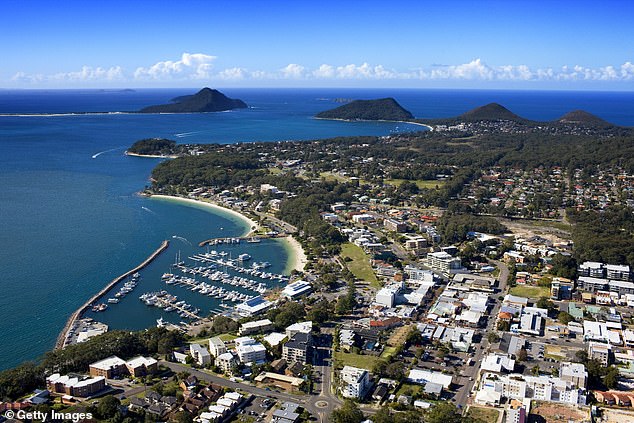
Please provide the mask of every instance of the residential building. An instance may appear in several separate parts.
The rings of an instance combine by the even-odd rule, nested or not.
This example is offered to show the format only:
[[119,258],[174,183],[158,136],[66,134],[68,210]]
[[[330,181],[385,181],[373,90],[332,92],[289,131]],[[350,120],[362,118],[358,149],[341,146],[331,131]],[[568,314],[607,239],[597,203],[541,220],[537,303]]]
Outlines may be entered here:
[[570,382],[562,380],[561,378],[549,376],[526,376],[519,374],[504,375],[489,373],[484,373],[481,378],[480,391],[484,391],[495,392],[506,398],[519,400],[530,399],[538,401],[544,401],[559,402],[574,405],[585,405],[586,399],[584,394],[584,390],[576,387]]
[[104,376],[99,376],[92,378],[82,378],[77,376],[65,375],[63,376],[57,373],[46,378],[47,386],[48,391],[77,397],[89,397],[105,389],[106,385]]
[[246,335],[261,333],[267,332],[272,330],[274,326],[272,322],[268,319],[261,319],[263,320],[252,321],[242,324],[239,330],[239,335],[243,336]]
[[603,263],[586,261],[578,266],[578,276],[585,276],[595,278],[603,278],[605,275],[605,270],[603,266]]
[[375,302],[377,304],[385,307],[390,308],[394,307],[397,293],[395,289],[388,287],[383,287],[378,291],[376,295]]
[[417,268],[410,265],[408,265],[403,269],[410,283],[418,283],[418,284],[422,283],[432,285],[434,284],[434,275],[432,271]]
[[406,232],[407,230],[407,224],[403,222],[396,219],[394,219],[388,218],[390,219],[385,219],[383,223],[385,229],[389,231],[400,233]]
[[303,333],[307,334],[312,332],[313,325],[312,321],[306,321],[304,322],[299,322],[291,325],[287,327],[285,331],[286,337],[290,339],[297,333]]
[[155,374],[158,369],[158,362],[156,359],[149,357],[138,356],[126,362],[126,366],[129,374],[133,377],[138,377]]
[[604,366],[608,366],[610,362],[610,355],[611,349],[610,345],[594,342],[590,342],[588,346],[588,359],[595,359],[602,363]]
[[234,340],[239,361],[244,364],[249,363],[261,363],[265,361],[266,357],[266,348],[260,343],[249,337],[242,337]]
[[115,377],[127,374],[127,369],[125,361],[116,356],[112,356],[105,359],[89,365],[90,376],[95,377],[102,376],[107,379],[111,379]]
[[544,319],[541,315],[532,313],[523,313],[520,319],[519,333],[523,333],[538,336],[543,333]]
[[460,258],[452,256],[446,252],[441,251],[439,252],[432,252],[427,254],[427,264],[431,269],[441,273],[449,274],[452,273],[456,273],[456,271],[462,269],[461,261]]
[[587,384],[588,374],[586,370],[584,365],[580,363],[562,362],[560,366],[559,377],[563,380],[570,383],[574,386],[578,388],[585,389]]
[[283,346],[282,358],[288,363],[298,362],[304,364],[308,364],[312,362],[312,338],[310,333],[305,333],[297,332]]
[[623,281],[629,281],[631,276],[630,269],[630,265],[614,265],[609,264],[605,265],[606,275],[608,279],[611,279]]
[[234,355],[230,352],[225,352],[215,357],[215,365],[219,367],[223,372],[227,373],[231,371],[231,369],[236,362]]
[[205,366],[211,363],[211,356],[207,348],[202,345],[193,342],[190,346],[190,354],[196,363],[201,366]]
[[348,398],[362,399],[366,397],[370,386],[369,372],[365,369],[362,369],[350,366],[344,366],[340,374],[342,385],[341,390],[343,397]]
[[213,357],[217,357],[223,354],[227,351],[224,341],[218,337],[214,337],[209,339],[209,349],[210,353]]
[[570,280],[565,278],[555,277],[551,283],[551,299],[556,300],[570,300],[572,297],[572,293],[574,289],[574,283]]

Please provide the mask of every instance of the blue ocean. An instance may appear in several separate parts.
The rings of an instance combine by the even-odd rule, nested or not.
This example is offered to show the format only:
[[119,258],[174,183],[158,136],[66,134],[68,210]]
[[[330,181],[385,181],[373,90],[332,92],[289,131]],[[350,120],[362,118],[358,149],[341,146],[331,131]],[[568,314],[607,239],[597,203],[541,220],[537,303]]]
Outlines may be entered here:
[[[164,289],[206,312],[217,309],[219,300],[201,296],[182,287],[166,286],[160,279],[180,253],[181,257],[204,251],[196,245],[206,238],[241,235],[247,231],[245,224],[230,215],[180,203],[140,197],[136,194],[147,185],[152,168],[161,160],[124,156],[125,148],[141,138],[166,137],[181,143],[227,143],[261,141],[304,140],[351,135],[385,135],[397,132],[422,130],[417,126],[400,123],[341,122],[312,119],[313,114],[337,106],[335,99],[364,99],[393,97],[418,118],[449,117],[490,102],[499,102],[517,114],[536,120],[552,120],[573,109],[583,109],[613,123],[634,126],[634,93],[423,90],[313,89],[222,89],[227,96],[242,99],[251,107],[241,110],[211,114],[143,115],[126,113],[148,105],[166,103],[173,97],[195,93],[194,89],[165,89],[155,90],[0,90],[0,293],[0,335],[0,370],[39,357],[52,347],[69,314],[112,279],[139,264],[166,239],[171,241],[169,249],[143,271],[136,290],[104,312],[90,315],[114,328],[139,329],[153,325],[159,316],[176,323],[180,319],[144,305],[137,297],[144,292]],[[288,272],[289,258],[288,247],[281,241],[226,247],[229,254],[249,253],[254,260],[271,262],[270,272]]]

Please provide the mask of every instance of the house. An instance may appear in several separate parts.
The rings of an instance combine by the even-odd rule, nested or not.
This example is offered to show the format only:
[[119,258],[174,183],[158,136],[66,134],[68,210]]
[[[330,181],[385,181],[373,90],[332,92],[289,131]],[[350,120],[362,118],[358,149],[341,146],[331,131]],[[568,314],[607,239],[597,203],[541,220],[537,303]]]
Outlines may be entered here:
[[190,346],[190,353],[193,359],[201,366],[205,366],[211,363],[211,356],[209,352],[203,345],[195,343],[191,343]]
[[112,356],[103,360],[93,363],[89,365],[89,371],[91,376],[94,377],[102,376],[107,379],[110,379],[127,374],[126,362],[120,358],[116,356]]
[[217,357],[222,354],[224,354],[227,350],[224,341],[218,337],[214,337],[209,339],[209,350],[211,355],[215,357]]
[[441,373],[429,370],[411,369],[407,377],[407,380],[413,383],[421,384],[425,384],[432,383],[440,385],[445,389],[449,389],[452,383],[453,379],[451,375]]
[[369,373],[366,369],[362,369],[350,366],[344,366],[340,374],[340,378],[342,382],[341,390],[343,397],[348,398],[363,399],[367,395],[370,385]]
[[297,332],[283,346],[282,358],[288,363],[298,362],[304,364],[308,364],[312,362],[312,338],[310,333]]

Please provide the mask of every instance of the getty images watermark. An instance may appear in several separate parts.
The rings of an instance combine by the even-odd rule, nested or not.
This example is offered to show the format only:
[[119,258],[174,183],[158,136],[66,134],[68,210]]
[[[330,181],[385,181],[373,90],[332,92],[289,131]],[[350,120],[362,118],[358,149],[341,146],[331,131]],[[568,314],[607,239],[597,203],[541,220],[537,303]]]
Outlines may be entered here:
[[92,413],[64,413],[53,410],[45,412],[41,411],[32,411],[28,412],[24,410],[12,411],[14,410],[9,410],[4,413],[4,417],[8,419],[31,420],[36,420],[44,422],[58,420],[70,421],[77,423],[86,420],[92,419]]

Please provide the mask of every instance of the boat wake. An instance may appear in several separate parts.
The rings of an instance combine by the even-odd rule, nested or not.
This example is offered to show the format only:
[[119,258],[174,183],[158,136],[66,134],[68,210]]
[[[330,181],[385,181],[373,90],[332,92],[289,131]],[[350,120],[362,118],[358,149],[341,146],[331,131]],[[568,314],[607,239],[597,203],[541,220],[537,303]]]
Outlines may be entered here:
[[173,239],[177,239],[182,241],[186,243],[191,246],[192,244],[186,238],[175,235],[172,236]]
[[188,137],[202,132],[204,131],[195,131],[191,132],[187,132],[174,134],[175,137],[179,138]]
[[141,206],[142,209],[152,214],[156,215],[157,214],[148,208],[144,206]]
[[122,147],[118,147],[111,149],[99,152],[93,155],[92,154],[92,159],[95,159],[101,155],[106,153],[116,151],[127,147],[123,146],[120,146]]

